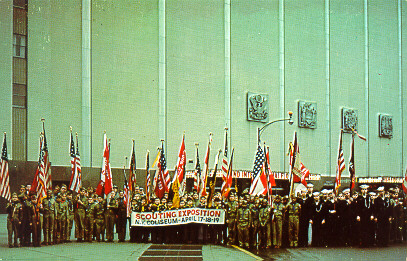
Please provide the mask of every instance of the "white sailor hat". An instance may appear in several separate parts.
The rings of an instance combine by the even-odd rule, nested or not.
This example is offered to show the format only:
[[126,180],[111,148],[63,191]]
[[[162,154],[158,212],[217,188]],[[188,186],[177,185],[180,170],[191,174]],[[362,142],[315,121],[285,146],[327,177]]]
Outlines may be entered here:
[[359,186],[361,187],[359,188],[363,189],[367,189],[370,187],[368,185],[364,184]]
[[350,189],[348,188],[347,188],[343,190],[342,193],[350,193]]
[[333,193],[333,189],[330,189],[328,190],[327,191],[328,194]]
[[315,186],[311,183],[308,183],[307,186],[309,188],[313,188]]
[[374,192],[369,192],[369,195],[374,196],[377,194]]
[[313,196],[319,196],[321,194],[319,192],[315,192],[314,191]]
[[322,190],[321,191],[322,194],[327,194],[328,192],[328,190],[326,189],[324,189]]
[[381,192],[384,191],[384,186],[382,186],[378,188],[377,191]]

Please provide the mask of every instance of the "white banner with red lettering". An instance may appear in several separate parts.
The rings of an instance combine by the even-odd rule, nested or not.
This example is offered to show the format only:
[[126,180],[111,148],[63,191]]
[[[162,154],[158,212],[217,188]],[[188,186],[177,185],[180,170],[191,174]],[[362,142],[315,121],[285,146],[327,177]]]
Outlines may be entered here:
[[157,226],[180,225],[192,223],[211,224],[225,224],[225,210],[221,209],[212,209],[190,208],[186,209],[170,210],[158,212],[132,212],[131,217],[131,226]]

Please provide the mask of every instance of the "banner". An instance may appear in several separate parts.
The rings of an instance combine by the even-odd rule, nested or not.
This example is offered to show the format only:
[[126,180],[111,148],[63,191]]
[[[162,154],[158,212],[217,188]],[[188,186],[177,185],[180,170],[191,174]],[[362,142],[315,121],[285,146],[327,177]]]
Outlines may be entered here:
[[225,224],[225,210],[221,209],[212,209],[190,208],[186,209],[170,210],[158,212],[132,212],[131,217],[131,226],[149,226],[147,227],[156,226],[180,225],[192,223],[211,224]]

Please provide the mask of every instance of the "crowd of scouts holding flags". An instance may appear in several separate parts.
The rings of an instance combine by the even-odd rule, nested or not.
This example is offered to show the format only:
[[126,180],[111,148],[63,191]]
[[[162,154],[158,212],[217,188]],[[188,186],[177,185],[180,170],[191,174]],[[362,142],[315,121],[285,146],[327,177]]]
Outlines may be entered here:
[[[208,163],[211,140],[210,136],[202,175],[197,155],[194,187],[188,193],[185,183],[185,145],[183,137],[174,176],[171,182],[166,165],[163,144],[153,165],[157,165],[157,170],[153,182],[153,193],[150,193],[150,177],[148,153],[146,163],[146,189],[136,186],[134,146],[130,164],[130,178],[126,178],[123,190],[113,185],[109,160],[110,154],[110,144],[104,134],[104,149],[101,179],[96,188],[85,188],[81,186],[81,169],[78,149],[74,149],[72,131],[71,132],[71,149],[72,177],[69,185],[55,186],[52,191],[51,177],[46,175],[50,166],[48,157],[44,130],[40,139],[40,158],[36,176],[32,185],[22,186],[19,192],[9,196],[7,224],[9,247],[51,245],[70,242],[73,226],[77,242],[113,242],[115,231],[118,235],[118,242],[124,242],[131,212],[163,212],[169,210],[192,208],[219,209],[225,211],[225,222],[221,224],[192,223],[168,226],[129,226],[130,242],[145,243],[226,244],[249,248],[257,248],[352,246],[387,246],[389,242],[400,242],[406,239],[407,215],[407,200],[400,188],[395,187],[385,191],[383,186],[368,194],[368,185],[360,185],[360,191],[346,189],[342,191],[325,189],[319,192],[315,192],[312,184],[295,194],[293,190],[295,172],[299,173],[300,183],[308,171],[301,162],[296,152],[298,147],[296,134],[290,149],[290,172],[292,176],[290,190],[287,195],[273,195],[271,190],[272,174],[269,168],[268,149],[258,146],[254,164],[251,186],[241,191],[232,188],[232,173],[233,149],[229,163],[227,156],[227,129],[225,135],[224,157],[222,161],[222,188],[215,189],[217,168],[221,150],[216,154],[213,176],[208,176]],[[3,144],[2,165],[7,156]]]

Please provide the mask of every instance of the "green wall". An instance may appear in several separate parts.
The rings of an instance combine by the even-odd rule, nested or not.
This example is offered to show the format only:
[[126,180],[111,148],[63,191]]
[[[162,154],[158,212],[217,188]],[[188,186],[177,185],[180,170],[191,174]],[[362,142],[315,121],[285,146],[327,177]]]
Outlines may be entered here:
[[[255,1],[231,0],[230,29],[231,63],[230,113],[227,109],[225,85],[225,17],[224,0],[190,0],[165,1],[165,46],[159,46],[159,0],[137,1],[109,1],[93,0],[92,4],[91,57],[91,158],[93,167],[100,167],[103,147],[102,140],[104,129],[111,140],[111,161],[113,167],[122,167],[131,150],[131,138],[135,139],[138,168],[144,168],[146,149],[150,150],[153,161],[162,131],[166,134],[167,162],[170,169],[174,168],[183,130],[186,134],[187,159],[195,158],[195,141],[200,144],[201,159],[203,159],[209,132],[214,132],[210,168],[217,150],[222,147],[226,115],[230,115],[230,146],[236,147],[234,169],[252,170],[258,129],[263,124],[246,121],[246,96],[248,91],[268,94],[270,120],[279,119],[290,110],[294,112],[295,124],[277,123],[264,131],[262,138],[271,149],[271,169],[278,171],[288,171],[286,152],[288,142],[292,140],[293,131],[297,131],[302,160],[312,173],[334,176],[342,107],[357,109],[359,118],[358,131],[368,137],[368,142],[356,140],[356,176],[399,176],[404,169],[407,131],[402,123],[406,121],[407,70],[405,45],[402,41],[402,85],[400,90],[399,76],[398,1],[369,0],[367,8],[368,49],[365,48],[365,0],[326,1],[322,0],[271,0]],[[70,124],[80,135],[82,128],[82,29],[81,0],[58,2],[42,0],[32,0],[29,5],[28,20],[29,44],[28,59],[28,161],[36,161],[38,156],[38,135],[41,130],[41,117],[45,118],[53,165],[69,165],[68,142]],[[11,109],[12,1],[1,1],[1,23],[0,36],[7,41],[2,43],[0,81],[2,85],[0,98],[7,116],[1,118],[0,126],[11,132]],[[302,129],[297,126],[299,100],[317,102],[318,120],[316,129]],[[378,113],[393,114],[394,138],[378,138]],[[165,50],[164,99],[159,101],[159,54]],[[406,38],[407,3],[402,0],[402,38]],[[345,133],[343,146],[347,165],[349,155],[350,135]],[[159,108],[166,108],[165,125],[160,125]],[[284,10],[284,20],[279,20],[280,10]],[[369,72],[365,76],[365,65]]]

